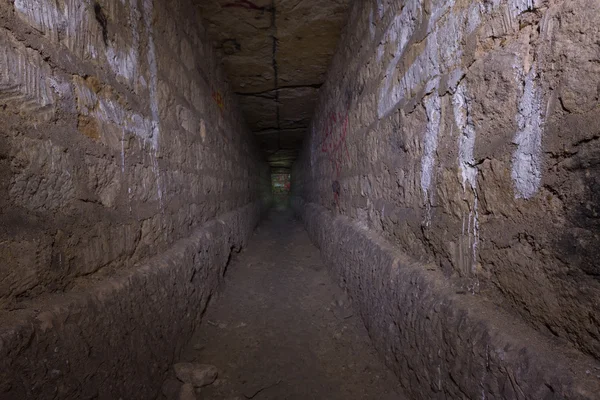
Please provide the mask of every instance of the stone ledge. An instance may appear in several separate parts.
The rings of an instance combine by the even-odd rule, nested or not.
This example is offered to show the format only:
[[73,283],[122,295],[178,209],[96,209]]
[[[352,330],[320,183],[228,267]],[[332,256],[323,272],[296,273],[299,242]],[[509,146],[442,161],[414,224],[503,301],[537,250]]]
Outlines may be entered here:
[[456,294],[448,281],[426,265],[416,262],[367,229],[359,226],[346,217],[334,217],[323,207],[294,197],[292,203],[296,212],[302,219],[311,238],[320,249],[323,257],[347,289],[368,330],[374,345],[401,381],[408,394],[414,399],[435,399],[458,398],[488,399],[597,399],[600,392],[600,363],[549,337],[544,336],[480,297]]
[[261,205],[256,201],[207,223],[197,230],[188,238],[178,241],[167,252],[146,261],[134,269],[119,272],[117,276],[92,286],[84,292],[63,294],[50,299],[32,309],[7,317],[0,327],[0,399],[130,399],[155,398],[160,389],[164,374],[193,333],[214,290],[219,285],[233,249],[241,249],[259,220]]

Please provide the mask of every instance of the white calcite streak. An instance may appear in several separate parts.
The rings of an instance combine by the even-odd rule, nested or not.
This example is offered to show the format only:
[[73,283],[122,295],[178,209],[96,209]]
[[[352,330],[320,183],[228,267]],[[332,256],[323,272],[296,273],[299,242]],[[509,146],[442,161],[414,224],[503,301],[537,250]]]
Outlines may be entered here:
[[143,6],[144,8],[143,17],[146,30],[148,36],[147,59],[150,74],[149,79],[148,86],[150,97],[150,107],[152,118],[152,133],[151,140],[153,151],[152,157],[153,161],[153,167],[156,175],[157,185],[157,193],[159,201],[159,208],[164,211],[163,200],[163,190],[161,182],[160,169],[158,164],[157,155],[159,148],[160,126],[160,120],[158,100],[158,69],[153,36],[153,28],[152,24],[153,16],[153,0],[144,0]]
[[458,161],[461,172],[463,189],[466,190],[469,188],[474,189],[476,185],[477,174],[478,170],[474,165],[474,154],[475,138],[476,134],[473,122],[469,112],[469,106],[467,103],[465,83],[461,82],[458,86],[452,99],[454,116],[456,124],[459,129],[459,135],[458,139],[459,149]]
[[129,81],[133,81],[136,75],[138,62],[137,59],[137,51],[133,47],[128,49],[127,51],[118,51],[111,47],[106,48],[106,55],[107,61],[111,68],[117,75],[125,78]]
[[30,50],[16,40],[9,31],[0,28],[0,89],[3,103],[17,104],[21,111],[45,110],[52,111],[55,103],[54,92],[50,84],[51,72],[50,68],[38,54]]
[[508,5],[514,16],[516,16],[526,11],[534,9],[535,1],[533,0],[509,0]]
[[397,71],[410,39],[421,22],[423,14],[423,0],[408,0],[404,5],[400,14],[392,21],[376,51],[377,63],[383,59],[386,44],[390,43],[394,45],[393,56],[386,69],[379,92],[378,113],[379,118],[383,117],[397,106],[403,100],[412,96],[433,80],[459,67],[463,56],[462,49],[466,37],[478,29],[485,20],[484,14],[489,15],[499,10],[505,10],[507,20],[507,26],[514,30],[519,26],[515,22],[517,17],[524,12],[534,9],[535,5],[533,0],[490,1],[484,5],[478,2],[473,2],[467,7],[455,6],[455,0],[432,0],[429,11],[430,15],[424,47],[402,74],[398,75]]
[[383,3],[382,4],[383,0],[377,0],[377,7],[378,15],[379,19],[382,19],[384,15],[385,11],[385,7]]
[[468,243],[471,253],[470,273],[475,272],[476,263],[479,240],[479,226],[478,203],[477,180],[478,169],[475,165],[474,150],[476,134],[475,128],[470,111],[470,105],[466,88],[466,84],[463,80],[457,87],[455,92],[452,98],[454,118],[459,131],[458,138],[458,165],[461,173],[463,190],[465,194],[472,191],[473,199],[469,211],[467,226],[467,230],[465,233],[465,222],[463,218],[463,225],[462,234],[467,236]]
[[[126,79],[130,84],[134,84],[138,76],[139,62],[138,58],[139,54],[139,46],[138,17],[139,13],[136,0],[130,0],[129,8],[130,12],[129,18],[131,39],[132,43],[126,50],[121,50],[117,48],[112,44],[107,47],[106,54],[107,61],[113,71],[118,75]],[[121,1],[125,5],[125,0]]]
[[376,32],[375,25],[374,17],[374,13],[372,9],[369,15],[369,28],[370,36],[371,40],[373,40],[375,36]]
[[378,112],[380,119],[389,111],[401,100],[399,91],[395,90],[397,86],[394,82],[396,75],[396,69],[399,62],[410,39],[413,34],[419,20],[421,12],[420,1],[411,1],[405,5],[401,13],[397,15],[388,29],[382,42],[378,50],[379,54],[383,55],[383,47],[387,43],[391,43],[395,44],[393,55],[394,55],[386,70],[384,81],[379,94]]
[[[19,17],[40,32],[55,41],[59,41],[59,31],[64,29],[64,37],[61,41],[71,50],[76,49],[82,58],[89,56],[95,59],[98,55],[96,49],[99,39],[97,31],[94,27],[97,23],[94,19],[92,10],[93,4],[87,0],[67,0],[62,9],[58,8],[54,0],[15,0],[14,7]],[[115,73],[133,83],[138,71],[138,58],[139,36],[137,23],[138,17],[137,1],[130,0],[130,29],[132,45],[122,50],[111,43],[107,46],[105,55],[108,64]],[[125,6],[125,0],[121,1]]]
[[40,32],[48,36],[53,40],[58,40],[58,28],[65,22],[65,17],[62,11],[57,8],[55,0],[15,0],[14,7],[19,17]]
[[436,155],[441,116],[441,100],[435,93],[425,100],[425,106],[428,120],[423,141],[423,155],[421,161],[421,186],[424,198],[426,204],[430,204],[430,189],[435,171]]
[[152,20],[153,12],[153,0],[144,0],[144,21],[148,37],[147,60],[150,74],[149,78],[150,106],[152,118],[152,144],[154,149],[158,149],[159,143],[160,128],[158,98],[158,71],[153,34]]
[[[518,129],[514,139],[517,148],[513,155],[512,164],[512,177],[515,188],[515,197],[529,199],[537,193],[541,182],[541,164],[542,142],[544,119],[543,97],[541,89],[536,81],[537,71],[535,63],[530,70],[524,77],[525,85],[523,94],[520,100],[518,113],[516,117]],[[523,73],[519,72],[518,80],[523,80]]]

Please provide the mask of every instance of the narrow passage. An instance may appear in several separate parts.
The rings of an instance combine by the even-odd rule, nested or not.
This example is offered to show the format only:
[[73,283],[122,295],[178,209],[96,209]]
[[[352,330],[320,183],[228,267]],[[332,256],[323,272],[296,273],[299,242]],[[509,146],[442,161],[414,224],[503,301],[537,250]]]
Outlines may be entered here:
[[182,354],[180,361],[215,365],[219,370],[218,379],[211,385],[198,389],[197,399],[383,399],[402,399],[398,381],[379,359],[371,345],[365,328],[340,288],[334,283],[320,257],[319,251],[310,241],[300,222],[294,219],[290,212],[273,210],[250,239],[247,247],[229,265],[223,290],[208,308],[200,329]]

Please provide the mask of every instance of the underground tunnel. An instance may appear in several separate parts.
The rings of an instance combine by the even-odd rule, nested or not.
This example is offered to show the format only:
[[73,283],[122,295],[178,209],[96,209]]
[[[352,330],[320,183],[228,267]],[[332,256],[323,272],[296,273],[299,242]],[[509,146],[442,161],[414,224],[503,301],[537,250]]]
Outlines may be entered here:
[[0,400],[8,399],[544,399],[600,400],[600,0],[3,0],[0,4]]

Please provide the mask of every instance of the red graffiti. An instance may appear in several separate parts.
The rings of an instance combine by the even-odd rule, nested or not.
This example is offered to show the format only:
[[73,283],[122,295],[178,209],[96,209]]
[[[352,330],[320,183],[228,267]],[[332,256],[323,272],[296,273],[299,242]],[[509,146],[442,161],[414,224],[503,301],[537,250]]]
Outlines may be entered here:
[[219,108],[221,115],[223,114],[224,106],[224,101],[222,96],[220,92],[213,90],[212,93],[212,97],[215,102]]
[[321,152],[326,154],[329,160],[335,168],[335,179],[332,184],[332,190],[334,194],[334,201],[339,207],[339,197],[341,189],[339,181],[343,165],[346,158],[350,159],[348,148],[346,143],[346,139],[348,131],[348,110],[344,113],[331,113],[325,125],[324,136],[321,148]]
[[346,140],[348,129],[348,112],[344,113],[331,113],[328,119],[325,127],[324,136],[321,148],[321,152],[327,154],[328,158],[335,168],[336,174],[336,178],[339,179],[344,160],[347,156],[349,159],[349,152],[346,144]]
[[237,0],[234,2],[228,3],[222,6],[225,8],[235,7],[238,8],[243,8],[251,10],[264,10],[264,7],[260,7],[251,1],[247,0]]

